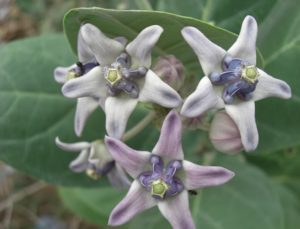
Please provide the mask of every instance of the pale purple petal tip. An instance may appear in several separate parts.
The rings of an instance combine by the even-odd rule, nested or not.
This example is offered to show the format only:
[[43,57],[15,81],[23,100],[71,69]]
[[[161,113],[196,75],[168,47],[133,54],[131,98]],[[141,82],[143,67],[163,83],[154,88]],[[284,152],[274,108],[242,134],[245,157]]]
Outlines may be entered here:
[[149,70],[148,71],[145,77],[145,82],[142,88],[141,89],[139,96],[139,100],[143,102],[150,102],[158,104],[164,107],[171,108],[175,108],[181,105],[182,104],[182,100],[180,96],[175,90],[156,75],[153,71]]
[[112,226],[116,226],[121,225],[127,222],[139,213],[154,206],[156,203],[154,199],[140,184],[137,180],[132,183],[132,184],[127,194],[124,198],[112,211],[110,215],[108,225]]
[[258,27],[257,28],[257,23],[254,17],[250,16],[246,16],[241,27],[241,29],[238,37],[236,41],[231,47],[228,51],[229,54],[235,58],[237,58],[245,60],[254,65],[256,64],[256,42]]
[[208,77],[204,76],[199,83],[197,88],[192,94],[188,96],[182,107],[181,111],[181,115],[190,118],[197,117],[201,115],[210,109],[217,107],[221,107],[225,105],[224,104],[221,100],[222,99],[218,98]]
[[56,145],[63,150],[71,152],[79,152],[90,147],[91,145],[90,143],[86,142],[67,143],[62,142],[59,138],[60,137],[56,137],[55,140]]
[[138,151],[134,150],[119,140],[111,137],[106,136],[105,138],[105,142],[108,150],[116,161],[118,163],[134,178],[137,178],[144,169],[146,164],[149,163],[151,153],[144,151]]
[[158,202],[158,206],[160,211],[162,214],[169,222],[172,226],[173,229],[196,229],[195,225],[193,221],[189,207],[189,204],[188,195],[187,191],[183,191],[183,192],[176,196],[172,198],[167,199],[163,201]]
[[153,154],[154,153],[161,156],[166,157],[169,159],[175,159],[179,160],[183,159],[183,155],[181,142],[182,138],[182,123],[180,118],[176,111],[173,110],[169,112],[169,113],[166,117],[163,123],[159,139],[153,150]]
[[183,161],[183,168],[185,172],[185,179],[183,179],[183,183],[184,183],[186,189],[191,190],[198,189],[206,187],[216,186],[221,185],[229,181],[234,175],[235,174],[231,171],[222,167],[212,166],[201,166],[188,161]]

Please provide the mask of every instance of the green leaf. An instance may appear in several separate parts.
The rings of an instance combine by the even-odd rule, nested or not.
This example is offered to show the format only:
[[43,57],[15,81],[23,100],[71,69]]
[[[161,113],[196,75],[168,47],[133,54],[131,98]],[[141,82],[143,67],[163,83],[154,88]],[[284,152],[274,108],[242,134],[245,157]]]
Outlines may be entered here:
[[[225,228],[223,229],[239,229],[243,224],[243,229],[285,229],[284,224],[285,220],[281,203],[274,185],[269,179],[261,170],[233,157],[222,157],[214,163],[228,168],[235,171],[236,175],[231,182],[219,187],[208,188],[198,191],[198,196],[190,196],[190,207],[195,222],[198,228],[215,229]],[[102,189],[63,189],[62,196],[65,202],[69,208],[82,217],[100,225],[105,225],[107,221],[109,213],[114,206],[125,194],[119,193],[109,188]],[[131,229],[140,228],[142,224],[144,229],[157,228],[171,228],[163,217],[159,213],[156,207],[153,210],[147,211],[135,218],[125,226]],[[81,208],[82,203],[86,204]],[[98,213],[98,218],[94,218]]]
[[299,1],[289,0],[287,1],[279,1],[274,7],[263,23],[259,26],[258,45],[264,56],[265,60],[265,71],[270,74],[285,81],[291,86],[293,97],[289,100],[271,99],[258,102],[256,107],[258,128],[260,133],[260,137],[259,152],[279,150],[300,144],[299,133],[300,135],[300,118],[299,114],[300,98],[299,75],[298,65],[300,53],[300,17],[299,13],[300,7]]
[[[148,26],[156,24],[163,27],[164,31],[153,51],[154,57],[159,55],[172,54],[181,60],[188,71],[189,75],[195,75],[200,79],[203,75],[199,63],[195,54],[187,44],[181,34],[181,29],[185,26],[193,26],[199,29],[209,38],[214,42],[223,47],[227,48],[235,41],[236,37],[233,33],[211,25],[205,22],[190,18],[167,13],[150,11],[125,11],[111,10],[99,8],[77,8],[69,11],[66,15],[64,21],[64,27],[66,35],[71,45],[72,49],[76,52],[77,45],[77,34],[82,23],[91,23],[99,27],[107,35],[111,37],[124,36],[130,41],[135,38],[138,33],[143,29]],[[260,55],[259,57],[259,63],[263,63]]]
[[277,0],[246,0],[242,1],[238,0],[226,0],[228,1],[220,0],[184,0],[186,1],[178,0],[159,0],[156,5],[156,10],[160,10],[174,13],[192,17],[211,22],[216,25],[233,31],[237,33],[239,32],[241,22],[246,15],[251,15],[255,17],[260,23],[271,9],[274,4]]
[[[5,46],[0,49],[1,60],[0,65],[0,111],[1,115],[0,122],[0,159],[4,161],[29,175],[57,184],[91,186],[99,183],[91,180],[84,175],[74,174],[69,170],[68,165],[72,159],[76,157],[77,153],[67,153],[58,149],[54,143],[54,138],[59,135],[63,141],[78,141],[73,134],[73,123],[75,106],[75,102],[64,98],[61,94],[60,90],[61,86],[54,81],[53,76],[53,71],[56,66],[68,66],[76,60],[71,53],[65,39],[62,35],[48,35],[46,36],[23,40],[12,43]],[[104,136],[104,116],[102,111],[96,112],[88,122],[89,133],[85,133],[84,140],[93,140]]]

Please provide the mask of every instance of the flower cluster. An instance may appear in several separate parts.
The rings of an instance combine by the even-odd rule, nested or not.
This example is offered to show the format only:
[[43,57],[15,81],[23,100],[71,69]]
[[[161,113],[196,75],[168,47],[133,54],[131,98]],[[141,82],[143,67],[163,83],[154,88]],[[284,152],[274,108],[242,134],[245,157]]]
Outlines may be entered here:
[[[69,165],[74,172],[85,172],[94,179],[106,175],[114,186],[126,188],[130,186],[128,193],[125,197],[112,211],[108,223],[113,226],[124,224],[140,212],[157,205],[161,213],[175,229],[195,228],[189,208],[188,195],[189,191],[224,184],[235,175],[231,170],[216,166],[201,166],[185,160],[181,142],[182,138],[182,118],[193,124],[198,123],[202,124],[208,111],[214,111],[215,115],[211,123],[205,123],[211,142],[218,151],[229,153],[237,153],[243,150],[254,151],[258,144],[258,133],[255,120],[255,101],[271,96],[287,99],[291,97],[290,87],[283,81],[274,78],[256,67],[256,49],[257,23],[253,17],[247,16],[244,20],[238,38],[227,51],[212,42],[195,27],[183,27],[182,32],[183,37],[196,54],[205,75],[200,81],[196,89],[183,101],[179,92],[184,85],[184,65],[173,55],[159,57],[155,66],[151,64],[151,52],[163,32],[163,28],[157,24],[144,28],[129,44],[124,37],[110,38],[93,24],[82,24],[77,39],[78,62],[68,67],[59,67],[55,69],[54,76],[57,82],[63,84],[62,92],[65,97],[77,99],[77,104],[74,127],[77,137],[81,135],[89,115],[99,107],[105,112],[105,124],[107,135],[104,140],[96,140],[92,142],[64,143],[57,138],[56,143],[62,150],[80,152],[79,156]],[[154,103],[152,117],[162,116],[166,108],[170,110],[163,122],[158,140],[152,152],[135,150],[125,145],[127,121],[138,103]],[[137,131],[141,131],[145,125],[137,124]],[[128,174],[134,181],[128,180]]]

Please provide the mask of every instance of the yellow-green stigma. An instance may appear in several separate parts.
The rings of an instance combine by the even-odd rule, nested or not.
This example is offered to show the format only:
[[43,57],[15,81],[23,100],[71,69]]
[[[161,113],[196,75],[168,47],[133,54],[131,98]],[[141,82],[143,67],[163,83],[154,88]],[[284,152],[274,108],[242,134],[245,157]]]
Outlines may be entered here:
[[79,74],[72,70],[70,70],[67,75],[67,80],[69,80],[73,79],[80,76],[79,75]]
[[109,68],[107,73],[105,77],[105,78],[110,84],[111,85],[113,86],[114,85],[120,81],[122,77],[121,74],[118,69],[113,68]]
[[98,174],[97,174],[95,170],[95,169],[90,168],[86,170],[86,172],[87,176],[88,176],[93,179],[96,180],[97,180],[102,176]]
[[153,181],[151,185],[151,194],[154,196],[158,196],[162,198],[164,198],[165,194],[169,188],[167,184],[161,179],[160,179]]
[[255,83],[255,82],[259,76],[259,73],[255,65],[250,65],[252,66],[247,66],[243,68],[241,78],[249,82],[250,83]]

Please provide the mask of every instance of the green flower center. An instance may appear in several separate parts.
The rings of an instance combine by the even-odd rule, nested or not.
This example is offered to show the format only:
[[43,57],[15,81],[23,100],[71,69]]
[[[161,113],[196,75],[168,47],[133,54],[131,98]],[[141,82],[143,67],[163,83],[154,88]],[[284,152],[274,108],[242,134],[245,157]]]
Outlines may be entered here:
[[247,66],[243,68],[242,73],[242,78],[249,82],[250,83],[254,83],[257,79],[259,77],[259,73],[255,65],[250,65],[252,66]]
[[151,185],[151,194],[155,196],[159,196],[159,197],[163,198],[165,194],[169,188],[167,184],[161,179],[160,179],[153,181]]
[[106,80],[112,85],[114,85],[120,81],[122,77],[120,71],[118,69],[114,68],[109,68],[107,73],[105,77]]

